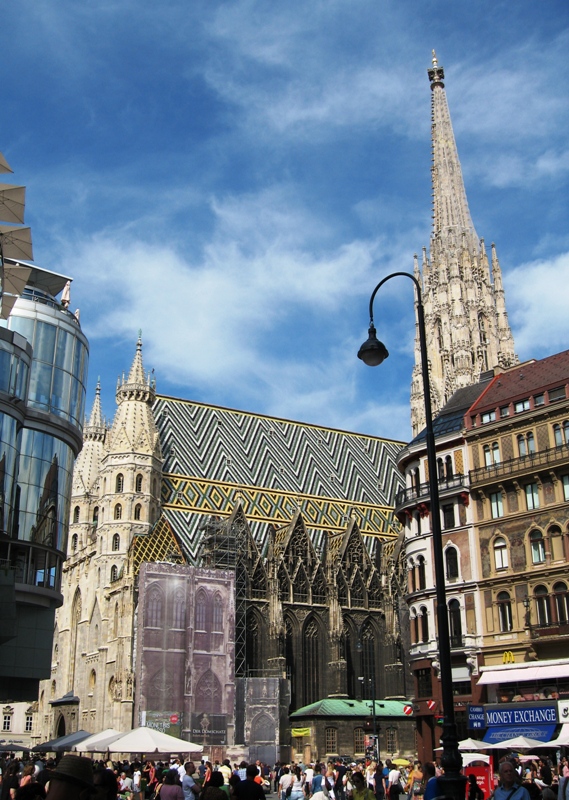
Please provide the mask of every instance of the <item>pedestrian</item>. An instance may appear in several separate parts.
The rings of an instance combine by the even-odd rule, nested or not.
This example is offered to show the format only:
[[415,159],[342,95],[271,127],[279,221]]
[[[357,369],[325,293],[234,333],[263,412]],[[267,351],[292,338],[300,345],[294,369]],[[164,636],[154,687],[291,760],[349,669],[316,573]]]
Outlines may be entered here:
[[[513,764],[508,761],[503,761],[499,767],[499,777],[500,781],[498,785],[494,790],[493,797],[497,800],[530,800],[530,796],[528,790],[522,785],[516,784],[516,772]],[[430,800],[430,798],[425,798],[425,800]]]

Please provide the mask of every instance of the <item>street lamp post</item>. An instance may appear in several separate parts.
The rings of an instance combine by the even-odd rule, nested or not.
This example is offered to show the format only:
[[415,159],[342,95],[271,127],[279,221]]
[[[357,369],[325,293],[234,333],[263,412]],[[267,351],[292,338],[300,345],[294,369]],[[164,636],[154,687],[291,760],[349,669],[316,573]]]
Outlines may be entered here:
[[424,314],[420,284],[412,274],[404,272],[395,272],[380,281],[373,291],[369,303],[370,322],[368,339],[360,348],[357,356],[370,366],[378,366],[389,356],[387,349],[377,338],[373,318],[373,304],[376,294],[383,284],[392,278],[400,276],[410,278],[414,283],[417,295],[417,319],[419,335],[426,429],[426,442],[431,508],[431,522],[436,590],[436,613],[438,628],[439,658],[442,702],[444,715],[442,738],[443,752],[441,762],[444,772],[440,779],[440,794],[455,800],[464,800],[466,778],[461,774],[462,758],[459,750],[454,711],[454,703],[452,687],[452,671],[448,613],[446,601],[445,579],[436,456],[431,403],[431,397]]
[[[379,760],[379,742],[378,727],[376,713],[376,695],[375,672],[375,647],[371,664],[372,670],[371,675],[368,679],[371,692],[371,701],[373,741],[374,743],[373,747],[375,760]],[[362,667],[361,658],[363,650],[363,646],[360,640],[358,639],[356,649],[360,657],[360,667]],[[366,677],[362,675],[359,679],[362,685],[362,692],[365,684]]]

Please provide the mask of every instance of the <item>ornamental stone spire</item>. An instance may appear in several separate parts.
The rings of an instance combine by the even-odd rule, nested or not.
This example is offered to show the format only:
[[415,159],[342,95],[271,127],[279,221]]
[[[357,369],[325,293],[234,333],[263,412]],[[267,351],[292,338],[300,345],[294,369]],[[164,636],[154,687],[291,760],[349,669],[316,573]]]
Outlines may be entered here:
[[[433,415],[437,413],[457,389],[476,383],[483,372],[496,366],[505,368],[518,363],[507,315],[500,267],[492,244],[492,261],[490,266],[483,239],[478,238],[470,214],[444,86],[444,71],[433,50],[432,67],[427,71],[431,88],[432,174],[433,222],[429,254],[423,247],[422,264],[415,255],[414,274],[422,286],[431,383]],[[415,339],[415,362],[411,390],[411,417],[413,437],[421,431],[425,424],[418,330]]]

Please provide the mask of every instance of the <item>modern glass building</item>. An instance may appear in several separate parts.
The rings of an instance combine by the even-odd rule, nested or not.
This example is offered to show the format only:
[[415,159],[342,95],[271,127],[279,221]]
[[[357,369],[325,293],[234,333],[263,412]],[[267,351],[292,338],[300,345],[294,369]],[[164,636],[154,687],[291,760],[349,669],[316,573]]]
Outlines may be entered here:
[[56,299],[66,286],[68,278],[32,265],[26,285],[6,320],[0,320],[0,619],[0,699],[27,699],[36,695],[38,681],[50,674],[55,607],[61,605],[61,571],[66,552],[73,463],[81,447],[88,360],[88,344],[76,316],[69,311],[67,302]]

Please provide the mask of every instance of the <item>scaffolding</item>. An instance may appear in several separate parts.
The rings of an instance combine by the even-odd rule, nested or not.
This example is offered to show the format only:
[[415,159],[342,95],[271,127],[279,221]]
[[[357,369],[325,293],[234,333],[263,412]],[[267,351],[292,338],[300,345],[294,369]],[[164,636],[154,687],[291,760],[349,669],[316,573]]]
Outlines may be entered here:
[[201,567],[233,571],[235,576],[235,629],[234,633],[235,649],[235,678],[245,677],[247,668],[246,649],[246,625],[247,603],[247,555],[249,547],[249,538],[246,520],[238,515],[233,515],[228,519],[223,519],[217,516],[209,516],[201,527],[202,534],[200,548],[198,554],[198,563]]

